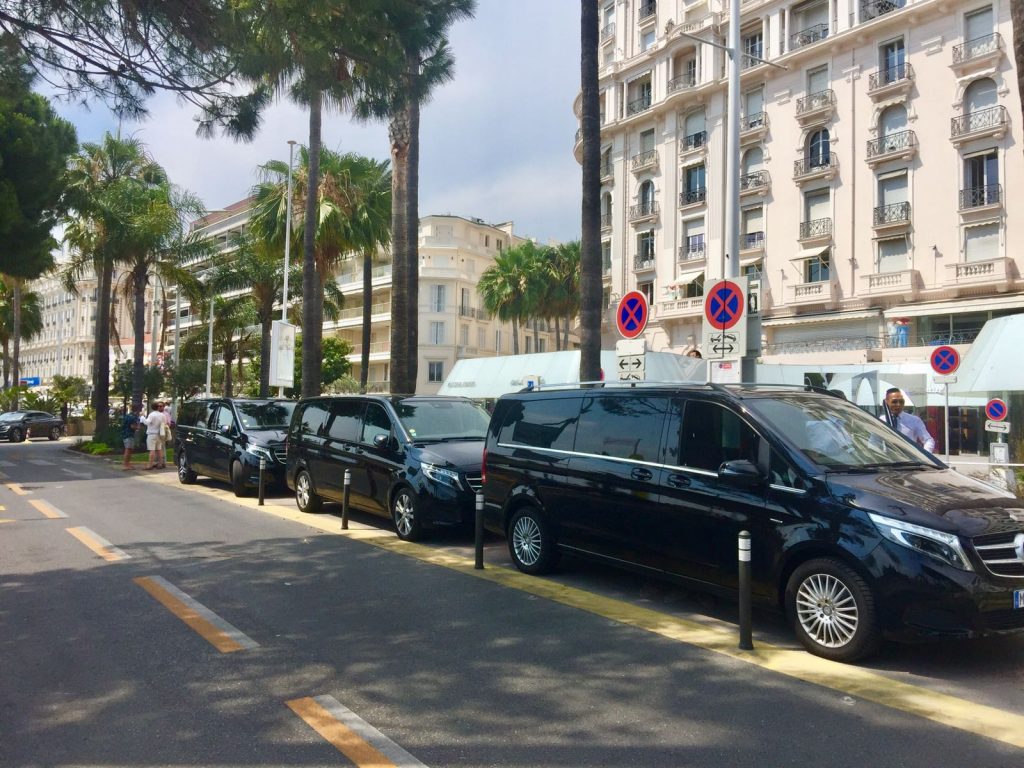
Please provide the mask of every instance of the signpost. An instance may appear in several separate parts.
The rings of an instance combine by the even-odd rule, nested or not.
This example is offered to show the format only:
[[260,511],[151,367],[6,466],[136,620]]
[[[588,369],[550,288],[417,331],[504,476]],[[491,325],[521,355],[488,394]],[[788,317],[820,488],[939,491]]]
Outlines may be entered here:
[[945,462],[949,463],[949,384],[957,381],[954,375],[960,364],[960,355],[956,349],[946,344],[935,348],[930,356],[930,363],[933,370],[937,375],[936,382],[944,385],[944,428]]
[[1003,442],[1003,435],[1010,434],[1011,422],[1005,420],[1008,414],[1008,407],[1005,401],[999,398],[991,398],[985,406],[985,413],[988,418],[984,424],[985,431],[997,434],[996,442],[990,445],[990,462],[1007,464],[1009,460],[1008,445]]
[[[731,360],[739,361],[747,352],[747,324],[745,314],[747,307],[747,280],[745,276],[716,282],[707,290],[704,305],[704,321],[702,331],[702,348],[707,359],[720,361]],[[721,366],[709,366],[709,375],[719,370]],[[737,363],[736,374],[740,371],[741,366]]]
[[644,339],[623,339],[616,343],[618,381],[645,381],[646,360],[645,359],[646,345]]
[[279,320],[275,320],[272,324],[271,331],[271,353],[269,377],[269,386],[284,387],[290,388],[294,386],[295,338],[296,332],[296,325]]
[[32,387],[36,387],[41,385],[41,377],[20,377],[19,380],[19,384],[25,386]]
[[616,312],[616,325],[621,336],[626,339],[633,339],[639,337],[645,329],[649,318],[650,311],[646,295],[638,291],[630,291],[623,296],[618,305]]

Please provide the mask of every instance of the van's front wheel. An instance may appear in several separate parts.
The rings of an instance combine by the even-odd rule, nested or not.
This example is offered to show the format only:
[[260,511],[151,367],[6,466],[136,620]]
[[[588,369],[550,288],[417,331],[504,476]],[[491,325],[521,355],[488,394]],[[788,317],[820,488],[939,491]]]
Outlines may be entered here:
[[786,604],[787,612],[798,638],[807,650],[816,655],[840,662],[853,662],[875,652],[881,643],[881,635],[878,628],[874,596],[865,581],[847,565],[834,558],[822,558],[809,561],[799,566],[790,577],[786,591]]
[[552,569],[557,561],[558,555],[554,539],[547,525],[542,519],[537,508],[528,506],[516,511],[510,522],[508,532],[508,543],[510,554],[517,568],[524,573],[535,575],[546,573]]

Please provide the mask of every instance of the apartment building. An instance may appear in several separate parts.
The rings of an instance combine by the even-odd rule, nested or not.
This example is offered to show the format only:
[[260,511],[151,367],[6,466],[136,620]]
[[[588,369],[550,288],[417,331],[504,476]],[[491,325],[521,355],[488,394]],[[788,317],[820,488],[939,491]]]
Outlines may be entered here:
[[[477,219],[446,215],[422,217],[419,228],[419,350],[417,394],[436,394],[457,359],[511,354],[513,349],[511,324],[496,320],[485,311],[477,287],[480,276],[503,250],[524,240],[514,233],[512,222],[493,225]],[[373,263],[368,390],[387,393],[390,386],[390,354],[392,275],[391,253],[382,251]],[[324,320],[324,334],[342,338],[352,345],[353,377],[361,376],[363,286],[362,258],[354,254],[342,260],[334,278],[346,299],[338,320]],[[196,229],[220,243],[221,252],[230,251],[232,236],[244,230],[251,213],[251,201],[246,199],[197,221]],[[538,320],[535,342],[533,324],[520,330],[519,350],[527,352],[556,350],[553,324]],[[186,301],[182,304],[179,326],[183,331],[202,320],[191,316]],[[569,333],[570,346],[578,345],[578,334]],[[302,286],[292,286],[290,292],[300,291]]]
[[[729,119],[740,120],[741,245],[736,258],[761,306],[764,361],[834,363],[924,361],[935,343],[970,344],[988,318],[1024,311],[1021,258],[1014,245],[1024,241],[1024,180],[1024,121],[1017,86],[1008,0],[745,0],[741,7],[742,87],[740,114],[728,115],[726,52],[707,43],[728,41],[728,4],[700,0],[609,0],[601,8],[600,50],[602,243],[607,306],[631,289],[646,293],[653,310],[646,335],[650,349],[684,352],[700,345],[704,284],[723,275],[726,131]],[[603,346],[614,343],[615,325],[608,315]]]

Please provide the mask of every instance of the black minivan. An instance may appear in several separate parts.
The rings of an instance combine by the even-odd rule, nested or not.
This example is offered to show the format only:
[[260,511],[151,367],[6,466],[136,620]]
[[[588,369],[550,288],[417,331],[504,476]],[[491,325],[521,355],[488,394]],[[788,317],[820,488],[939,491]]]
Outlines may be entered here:
[[1011,495],[956,473],[878,420],[837,396],[811,389],[713,384],[606,389],[552,390],[503,396],[494,407],[483,459],[486,527],[507,537],[513,562],[525,573],[549,571],[563,550],[729,595],[737,590],[737,536],[742,529],[751,533],[753,600],[785,611],[803,645],[815,655],[848,662],[873,652],[884,637],[907,640],[933,636],[968,636],[1024,630],[1024,504]]
[[199,474],[230,482],[236,496],[244,496],[259,484],[260,458],[266,459],[265,483],[283,485],[285,465],[285,432],[296,404],[294,400],[274,399],[211,398],[188,401],[180,405],[175,431],[175,455],[179,481],[184,484],[194,483]]
[[287,442],[287,486],[295,491],[297,506],[304,512],[318,512],[324,499],[343,500],[345,469],[350,470],[350,504],[355,508],[392,519],[399,537],[411,541],[419,539],[429,526],[471,525],[475,511],[475,494],[480,489],[482,452],[489,418],[487,412],[466,398],[435,396],[372,396],[342,395],[302,399],[293,414]]

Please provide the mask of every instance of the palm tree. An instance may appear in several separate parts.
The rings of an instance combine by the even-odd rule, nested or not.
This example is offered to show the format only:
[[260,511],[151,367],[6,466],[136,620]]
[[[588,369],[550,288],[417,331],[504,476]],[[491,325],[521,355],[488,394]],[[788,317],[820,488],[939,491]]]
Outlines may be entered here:
[[[568,349],[568,337],[571,320],[579,314],[580,306],[579,288],[580,284],[580,241],[573,241],[568,243],[563,243],[553,248],[548,263],[548,277],[550,289],[547,299],[555,322],[556,349]],[[562,318],[565,322],[562,338],[559,335],[559,323]]]
[[580,252],[580,302],[581,336],[580,381],[597,381],[600,377],[601,321],[602,288],[601,280],[600,219],[600,137],[598,75],[598,4],[592,0],[581,0],[581,92],[582,112],[581,121],[582,143],[582,234]]
[[541,292],[542,286],[536,266],[537,247],[529,240],[519,245],[508,248],[496,257],[494,265],[482,273],[477,288],[482,297],[485,309],[503,322],[512,322],[513,354],[519,355],[519,327],[528,320]]
[[[214,296],[213,319],[213,346],[224,367],[223,396],[230,398],[233,394],[233,364],[251,353],[256,347],[253,331],[257,321],[255,309],[249,296],[242,295],[229,298]],[[209,319],[202,324],[195,326],[182,342],[182,354],[188,358],[206,358],[209,335]],[[204,317],[209,318],[209,298],[199,304]]]
[[[15,295],[15,284],[21,280],[5,276],[0,282],[0,344],[2,348],[3,388],[8,388],[11,383],[11,371],[12,359],[10,353],[11,343],[15,336],[15,324],[14,319],[16,306]],[[21,291],[20,300],[20,335],[23,340],[29,340],[41,333],[43,325],[41,301],[39,295],[33,291]]]

